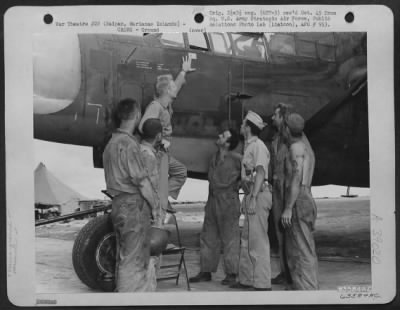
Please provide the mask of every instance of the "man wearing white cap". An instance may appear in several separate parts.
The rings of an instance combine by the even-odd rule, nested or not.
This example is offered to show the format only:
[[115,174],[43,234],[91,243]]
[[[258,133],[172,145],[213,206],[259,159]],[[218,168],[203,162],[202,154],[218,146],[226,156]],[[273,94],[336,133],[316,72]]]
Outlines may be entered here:
[[293,113],[287,117],[286,122],[289,138],[289,155],[286,161],[287,170],[286,181],[287,186],[285,198],[285,208],[281,217],[282,224],[285,230],[285,236],[286,256],[292,282],[292,288],[295,290],[318,290],[318,264],[313,233],[317,212],[316,205],[311,193],[311,185],[315,163],[315,156],[307,137],[303,134],[304,124],[304,120],[299,114]]
[[270,247],[268,235],[268,220],[269,214],[272,204],[272,196],[270,187],[266,181],[268,174],[268,167],[270,159],[270,155],[266,146],[257,136],[266,125],[258,114],[249,111],[242,124],[241,131],[245,139],[245,145],[244,154],[242,162],[242,186],[245,192],[245,196],[242,203],[242,211],[245,215],[244,225],[242,233],[239,263],[239,271],[238,282],[230,286],[232,288],[262,290],[271,290],[271,276],[270,253]]

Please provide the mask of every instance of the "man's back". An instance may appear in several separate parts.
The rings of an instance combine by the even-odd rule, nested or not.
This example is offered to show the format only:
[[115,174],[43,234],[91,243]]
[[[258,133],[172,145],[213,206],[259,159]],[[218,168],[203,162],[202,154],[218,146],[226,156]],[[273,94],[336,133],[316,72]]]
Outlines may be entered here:
[[[304,186],[311,187],[315,164],[315,156],[307,137],[303,134],[301,138],[290,145],[289,150],[289,155],[286,160],[286,172],[287,176],[286,180],[291,180],[293,176],[296,172],[302,174],[297,176],[301,181],[300,186]],[[286,183],[286,187],[291,186],[290,181]],[[301,167],[298,167],[300,162]],[[297,160],[299,158],[302,160]]]
[[140,148],[143,159],[144,165],[147,171],[154,188],[159,189],[160,173],[160,156],[151,144],[145,141],[142,141]]
[[139,186],[140,180],[143,176],[143,170],[139,168],[142,167],[141,159],[139,158],[140,154],[140,150],[139,145],[134,136],[121,131],[116,131],[112,136],[112,137],[107,145],[103,154],[103,161],[106,185],[108,191],[112,194],[116,194],[120,192],[133,193],[138,192],[137,186]]

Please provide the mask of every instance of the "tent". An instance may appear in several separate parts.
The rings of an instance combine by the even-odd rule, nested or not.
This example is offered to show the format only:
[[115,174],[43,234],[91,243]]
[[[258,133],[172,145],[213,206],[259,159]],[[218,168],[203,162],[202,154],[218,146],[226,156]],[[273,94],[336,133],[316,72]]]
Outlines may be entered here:
[[49,172],[44,164],[41,162],[35,170],[34,180],[35,184],[35,206],[41,209],[50,209],[51,211],[58,210],[59,215],[71,213],[78,209],[80,200],[89,200],[59,180],[50,172]]

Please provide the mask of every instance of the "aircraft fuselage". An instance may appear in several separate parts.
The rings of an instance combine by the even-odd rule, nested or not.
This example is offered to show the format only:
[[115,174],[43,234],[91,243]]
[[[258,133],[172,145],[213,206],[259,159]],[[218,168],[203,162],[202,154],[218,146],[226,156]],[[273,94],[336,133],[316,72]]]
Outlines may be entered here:
[[[238,36],[236,40],[233,34],[225,35],[231,46],[221,51],[217,45],[217,37],[205,36],[204,46],[199,43],[192,44],[190,35],[184,33],[181,45],[151,34],[142,37],[106,34],[81,34],[51,42],[38,37],[34,65],[34,137],[43,140],[93,147],[95,166],[101,166],[101,152],[110,134],[110,113],[112,104],[123,98],[130,97],[139,101],[144,108],[154,97],[154,83],[158,75],[170,73],[175,77],[180,72],[183,55],[192,57],[192,66],[197,70],[186,75],[186,82],[174,103],[172,154],[186,165],[192,176],[205,177],[209,159],[215,151],[215,140],[221,129],[228,126],[239,128],[245,112],[252,109],[267,120],[272,115],[275,104],[282,102],[288,103],[308,121],[336,98],[348,98],[348,79],[352,72],[363,64],[361,57],[343,49],[340,43],[346,40],[338,36],[333,43],[321,43],[320,51],[316,48],[316,56],[294,54],[273,49],[272,40],[268,42],[265,36],[257,37],[263,46],[262,54],[250,54],[258,50],[242,44],[245,38]],[[307,132],[317,157],[316,173],[313,184],[335,184],[368,186],[368,155],[360,154],[364,161],[357,160],[357,153],[368,151],[368,129],[366,104],[367,96],[361,92],[357,100],[361,108],[356,109],[357,104],[350,103],[354,115],[346,119],[345,107],[340,106],[335,111],[337,117],[327,117],[326,125],[315,132]],[[355,163],[354,172],[357,177],[347,178],[346,171]],[[329,166],[335,156],[342,159],[333,167]],[[335,56],[325,51],[330,48],[335,51]],[[341,162],[344,171],[339,172],[338,166]],[[355,133],[361,137],[357,142],[354,138]],[[56,47],[58,42],[63,48]],[[360,44],[360,40],[353,44]]]

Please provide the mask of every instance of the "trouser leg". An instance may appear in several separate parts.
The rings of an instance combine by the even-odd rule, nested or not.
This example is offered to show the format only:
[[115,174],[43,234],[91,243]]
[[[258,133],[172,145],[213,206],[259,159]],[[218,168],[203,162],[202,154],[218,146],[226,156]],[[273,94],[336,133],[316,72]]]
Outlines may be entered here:
[[210,196],[205,207],[205,216],[202,231],[200,237],[200,272],[216,272],[220,256],[220,246],[219,233],[216,220],[215,205],[215,201]]
[[318,264],[317,258],[315,252],[315,246],[311,231],[306,223],[292,220],[292,226],[287,233],[287,240],[286,244],[288,256],[288,264],[293,285],[292,285],[295,290],[318,290],[318,280],[317,276]]
[[249,242],[250,252],[254,265],[254,281],[253,286],[256,288],[271,288],[271,276],[270,253],[270,245],[268,235],[268,219],[272,202],[271,191],[266,190],[258,194],[257,201],[256,215],[251,216],[250,225],[250,231]]
[[120,242],[121,236],[120,238],[119,230],[117,230],[114,223],[113,222],[115,236],[116,238],[116,251],[115,274],[115,282],[116,286],[115,288],[115,292],[118,292],[118,285],[117,285],[119,282],[119,272],[120,258],[119,260],[120,254],[120,246],[121,240]]
[[147,270],[147,283],[144,289],[144,291],[155,291],[157,286],[157,273],[159,269],[160,260],[160,256],[151,256],[149,260],[149,262]]
[[140,196],[115,198],[113,202],[112,219],[119,243],[116,270],[116,291],[121,292],[150,291],[151,287],[149,285],[148,270],[150,255],[149,231],[150,227],[150,209]]
[[180,162],[171,156],[169,154],[168,170],[169,178],[168,180],[169,194],[172,198],[177,199],[178,195],[186,180],[187,176],[187,170],[185,166]]
[[283,190],[279,188],[275,187],[273,191],[273,195],[272,212],[274,227],[278,243],[278,251],[279,259],[280,273],[285,274],[286,281],[291,282],[290,275],[288,268],[286,257],[285,248],[285,236],[284,231],[281,224],[281,217],[284,207]]
[[[244,285],[252,286],[253,284],[254,271],[253,268],[253,263],[250,257],[249,246],[249,215],[245,214],[244,222],[242,230],[240,245],[239,264],[239,269],[238,278],[240,283]],[[243,200],[243,204],[246,198],[246,196]]]
[[281,216],[282,212],[283,202],[281,198],[277,192],[276,194],[276,189],[274,189],[273,197],[272,212],[274,227],[274,228],[278,243],[278,248],[279,260],[280,272],[285,272],[284,256],[283,245],[283,234],[281,229],[280,228]]
[[169,155],[166,153],[162,153],[162,155],[160,161],[160,176],[159,185],[160,207],[160,218],[159,222],[163,223],[165,219],[166,211],[168,207],[169,185],[168,185]]
[[[257,288],[271,288],[271,282],[270,249],[268,234],[268,218],[272,202],[272,197],[269,190],[266,190],[258,194],[257,198],[256,215],[245,215],[245,221],[242,233],[239,266],[239,281],[241,284],[253,286]],[[243,204],[250,198],[247,196],[243,200]]]
[[223,249],[223,262],[224,270],[227,275],[232,274],[238,274],[239,259],[240,245],[240,235],[239,222],[240,210],[239,212],[240,202],[238,196],[235,196],[228,200],[231,201],[222,201],[220,206],[217,208],[218,224],[220,228],[220,233]]
[[316,215],[312,214],[316,209],[311,200],[307,199],[298,199],[293,209],[292,222],[290,229],[286,229],[286,251],[288,264],[293,284],[293,288],[296,290],[317,290],[319,286],[318,283],[318,262],[313,234],[313,219]]

